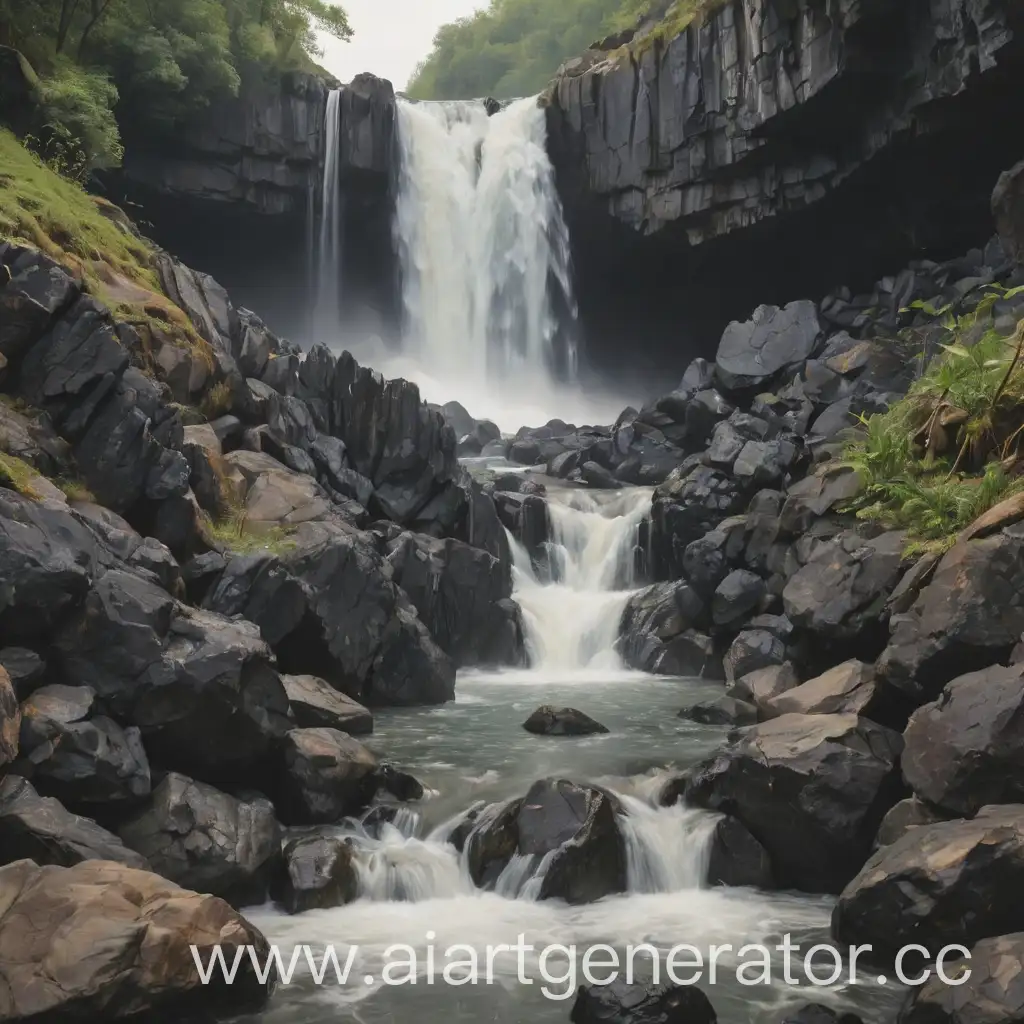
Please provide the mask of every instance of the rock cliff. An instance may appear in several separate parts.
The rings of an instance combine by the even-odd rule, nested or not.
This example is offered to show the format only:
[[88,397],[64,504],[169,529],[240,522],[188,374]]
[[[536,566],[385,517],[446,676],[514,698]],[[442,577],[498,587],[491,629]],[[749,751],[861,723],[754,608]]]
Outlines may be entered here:
[[[310,303],[310,251],[320,210],[327,143],[325,121],[329,93],[338,83],[305,72],[290,72],[273,79],[247,74],[238,97],[226,97],[169,134],[156,135],[144,125],[126,124],[124,170],[110,181],[111,198],[132,203],[149,233],[192,264],[219,279],[244,302],[258,309],[279,330],[299,339],[307,334],[306,310]],[[338,172],[345,199],[342,269],[351,303],[370,307],[384,321],[392,315],[395,273],[391,234],[395,98],[391,84],[371,75],[361,75],[340,90]]]
[[[997,127],[1012,120],[1012,99],[1024,78],[1024,16],[1013,0],[914,0],[899,5],[873,0],[734,0],[713,3],[680,34],[648,27],[622,46],[620,37],[566,64],[547,94],[550,145],[574,237],[584,314],[608,344],[637,321],[661,315],[663,340],[679,341],[681,318],[689,324],[688,354],[705,354],[728,319],[748,313],[756,301],[786,302],[810,289],[857,286],[923,252],[950,255],[984,239],[991,229],[988,197],[1000,171],[1022,155],[1023,143]],[[599,283],[614,273],[626,279],[611,299]],[[633,291],[640,297],[633,303],[617,298]]]

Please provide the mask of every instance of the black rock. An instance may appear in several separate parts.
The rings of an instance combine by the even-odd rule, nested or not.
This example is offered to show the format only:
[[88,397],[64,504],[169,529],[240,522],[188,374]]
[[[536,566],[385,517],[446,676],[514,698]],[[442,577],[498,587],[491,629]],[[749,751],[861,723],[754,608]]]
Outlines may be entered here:
[[741,631],[726,653],[723,662],[725,677],[731,683],[761,669],[784,664],[788,658],[785,645],[775,634],[763,629]]
[[23,859],[31,860],[41,865],[52,864],[68,867],[86,860],[101,860],[114,861],[133,868],[148,870],[149,866],[144,857],[126,847],[117,836],[107,831],[91,820],[71,813],[55,798],[41,797],[27,780],[11,773],[0,780],[0,865]]
[[364,807],[377,789],[377,759],[366,747],[346,734],[333,729],[316,728],[312,729],[293,729],[282,741],[280,770],[274,775],[278,791],[275,795],[275,804],[282,820],[287,824],[329,824]]
[[758,576],[747,570],[738,569],[728,574],[715,590],[711,609],[713,621],[718,625],[723,626],[738,622],[759,605],[766,592],[765,582]]
[[692,805],[726,812],[736,817],[769,852],[778,885],[813,892],[838,892],[860,868],[869,852],[881,818],[899,796],[898,761],[903,742],[899,734],[852,715],[789,715],[749,728],[733,745],[695,769],[687,786],[686,799]]
[[765,849],[736,818],[725,816],[716,823],[709,852],[707,881],[711,886],[753,887],[768,890],[774,888],[774,877],[770,857]]
[[973,820],[959,819],[912,828],[894,842],[879,849],[844,889],[832,913],[832,933],[840,942],[871,943],[875,956],[893,956],[909,941],[937,950],[951,943],[970,945],[984,937],[1024,931],[1024,910],[1006,895],[1024,884],[1024,807],[1018,805],[984,807]]
[[510,603],[512,590],[510,563],[501,561],[485,551],[453,539],[438,540],[419,534],[406,533],[391,545],[388,559],[395,581],[407,595],[438,646],[450,656],[457,668],[472,665],[508,665],[518,662],[521,647],[519,618]]
[[679,987],[666,985],[628,984],[618,978],[607,986],[581,985],[570,1015],[571,1024],[715,1024],[717,1017],[708,997],[696,986]]
[[283,675],[282,680],[296,724],[301,728],[330,728],[339,730],[353,736],[366,735],[373,732],[373,719],[370,711],[350,698],[329,686],[325,681],[314,676],[304,675],[295,676]]
[[124,844],[146,857],[155,871],[185,888],[217,895],[236,905],[262,903],[266,899],[268,883],[280,855],[281,835],[270,801],[260,798],[239,800],[208,785],[170,772],[154,790],[145,808],[118,829]]
[[47,795],[55,796],[70,807],[118,804],[129,805],[148,795],[151,787],[149,763],[137,727],[124,728],[108,717],[96,713],[96,692],[88,686],[49,685],[36,690],[23,705],[20,746],[34,785]]
[[302,913],[308,910],[333,908],[352,902],[356,897],[358,889],[358,878],[353,860],[351,847],[341,839],[327,836],[308,836],[289,842],[283,851],[283,862],[272,883],[271,895],[290,914]]
[[562,736],[577,736],[607,733],[607,728],[582,712],[572,708],[559,708],[549,705],[543,705],[533,712],[522,726],[526,731],[539,735]]
[[730,324],[721,339],[716,357],[716,377],[723,388],[736,391],[763,389],[777,376],[796,370],[812,355],[822,332],[814,303],[806,301],[791,302],[783,309],[771,306],[759,306],[750,321]]
[[957,678],[948,684],[937,701],[917,709],[904,732],[905,747],[902,764],[904,777],[917,796],[933,807],[953,815],[971,816],[986,804],[1024,802],[1024,665],[997,666]]
[[490,821],[474,830],[468,840],[468,856],[472,878],[479,885],[493,882],[514,854],[531,857],[537,865],[546,854],[553,854],[539,892],[539,899],[560,898],[571,904],[591,902],[609,894],[623,891],[626,883],[625,845],[616,823],[618,804],[612,796],[600,790],[581,786],[565,780],[549,779],[536,782],[525,797],[508,805]]

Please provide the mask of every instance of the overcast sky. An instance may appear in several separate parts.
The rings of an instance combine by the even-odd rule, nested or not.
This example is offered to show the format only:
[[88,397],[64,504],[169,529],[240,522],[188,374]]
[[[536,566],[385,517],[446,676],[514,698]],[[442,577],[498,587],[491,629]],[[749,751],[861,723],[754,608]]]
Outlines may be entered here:
[[352,41],[344,42],[330,38],[322,40],[326,54],[320,63],[343,82],[348,82],[358,73],[369,71],[392,82],[397,90],[404,89],[417,64],[429,53],[435,33],[440,26],[488,5],[486,0],[341,0],[354,31]]

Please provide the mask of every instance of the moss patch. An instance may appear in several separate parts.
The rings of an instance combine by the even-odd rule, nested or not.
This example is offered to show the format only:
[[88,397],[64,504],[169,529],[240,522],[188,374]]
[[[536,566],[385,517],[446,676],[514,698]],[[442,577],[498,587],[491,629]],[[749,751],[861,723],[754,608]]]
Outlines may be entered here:
[[27,462],[17,457],[8,454],[0,453],[0,486],[13,490],[25,497],[34,500],[40,500],[42,496],[33,486],[33,482],[39,478],[38,472]]
[[676,0],[669,7],[661,21],[644,34],[635,39],[625,48],[636,57],[648,50],[662,47],[688,29],[693,23],[701,20],[726,4],[729,0]]

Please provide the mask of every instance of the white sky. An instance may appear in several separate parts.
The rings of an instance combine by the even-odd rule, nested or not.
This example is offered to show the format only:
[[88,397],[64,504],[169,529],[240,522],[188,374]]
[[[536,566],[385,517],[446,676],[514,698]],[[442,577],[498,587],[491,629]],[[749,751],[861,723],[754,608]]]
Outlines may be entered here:
[[327,37],[321,40],[326,55],[318,62],[343,82],[348,82],[357,74],[368,71],[391,81],[397,90],[403,90],[418,63],[430,52],[434,36],[439,27],[488,5],[487,0],[342,0],[355,34],[349,43]]

